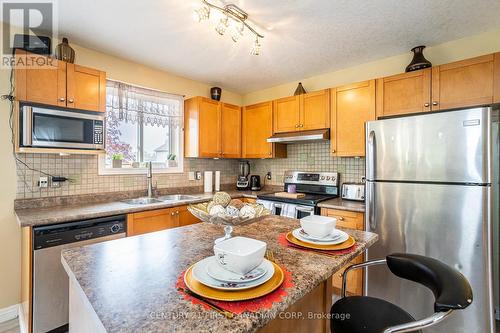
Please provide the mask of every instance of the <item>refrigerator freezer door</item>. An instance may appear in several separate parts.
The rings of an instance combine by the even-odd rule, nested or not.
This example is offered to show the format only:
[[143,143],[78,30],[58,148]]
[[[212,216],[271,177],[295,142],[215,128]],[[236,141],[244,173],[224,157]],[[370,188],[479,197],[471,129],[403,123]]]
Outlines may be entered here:
[[366,143],[367,151],[366,167],[368,180],[463,183],[476,183],[481,184],[490,183],[489,168],[490,153],[489,148],[490,134],[490,108],[477,108],[471,109],[382,120],[367,123]]
[[[492,281],[491,272],[488,265],[491,258],[491,242],[489,232],[489,199],[491,188],[487,186],[438,185],[380,182],[367,182],[367,230],[379,234],[379,240],[367,252],[368,259],[381,258],[391,253],[398,252],[420,254],[438,259],[457,269],[468,278],[473,290],[473,304],[464,310],[458,311],[441,323],[432,328],[426,329],[425,333],[461,332],[476,333],[493,332],[492,314],[493,310],[491,295]],[[428,289],[413,282],[395,277],[386,266],[377,266],[366,270],[366,295],[385,299],[405,309],[416,318],[420,319],[433,313],[433,295]]]

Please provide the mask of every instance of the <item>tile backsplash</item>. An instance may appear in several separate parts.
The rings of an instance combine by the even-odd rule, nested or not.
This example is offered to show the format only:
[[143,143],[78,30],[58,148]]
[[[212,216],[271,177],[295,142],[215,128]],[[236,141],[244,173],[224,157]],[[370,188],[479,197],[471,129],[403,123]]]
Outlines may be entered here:
[[349,182],[361,182],[363,177],[365,177],[365,158],[343,157],[333,157],[330,153],[330,141],[322,142],[291,144],[287,145],[287,158],[283,159],[263,160],[255,160],[251,161],[251,173],[260,175],[263,183],[267,172],[272,172],[272,177],[271,181],[265,180],[265,185],[282,185],[285,170],[308,171],[338,172],[340,175],[340,183]]
[[[19,154],[18,156],[29,168],[21,163],[17,162],[17,199],[23,199],[96,193],[123,191],[145,190],[147,185],[146,175],[98,175],[98,162],[96,156],[88,155],[77,155],[61,156],[53,154]],[[221,171],[221,184],[236,184],[238,162],[234,160],[190,159],[184,159],[184,173],[164,174],[156,173],[153,177],[153,183],[157,182],[158,188],[163,188],[193,186],[203,186],[203,180],[188,181],[188,171],[194,171],[217,170]],[[37,171],[30,170],[30,168],[42,171],[50,175],[67,177],[71,181],[62,183],[60,188],[39,188],[37,184],[39,177],[44,175]]]
[[[24,199],[121,191],[146,190],[146,175],[98,175],[98,165],[96,156],[88,155],[77,155],[61,156],[53,154],[18,154],[19,159],[29,167],[17,162],[17,199]],[[251,174],[260,174],[263,181],[268,170],[272,173],[272,181],[265,181],[265,185],[283,185],[284,170],[312,171],[336,171],[341,174],[340,178],[341,182],[360,182],[365,173],[364,168],[364,158],[339,158],[330,156],[328,141],[318,143],[296,144],[288,145],[288,158],[267,160],[251,160]],[[184,159],[184,172],[176,174],[155,174],[153,181],[157,183],[159,188],[198,186],[203,185],[203,180],[188,181],[188,171],[221,170],[221,184],[235,184],[238,172],[238,160]],[[37,183],[42,173],[30,169],[40,170],[45,173],[56,176],[63,176],[71,179],[71,181],[62,183],[60,188],[38,188]]]

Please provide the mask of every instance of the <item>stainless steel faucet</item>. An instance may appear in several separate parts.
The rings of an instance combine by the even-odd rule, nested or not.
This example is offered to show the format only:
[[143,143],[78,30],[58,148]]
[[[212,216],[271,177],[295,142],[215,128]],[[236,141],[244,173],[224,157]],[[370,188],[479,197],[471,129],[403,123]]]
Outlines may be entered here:
[[146,195],[150,198],[154,197],[154,192],[155,188],[153,186],[152,178],[153,174],[152,169],[152,162],[149,162],[148,164],[147,177],[147,188],[148,194]]

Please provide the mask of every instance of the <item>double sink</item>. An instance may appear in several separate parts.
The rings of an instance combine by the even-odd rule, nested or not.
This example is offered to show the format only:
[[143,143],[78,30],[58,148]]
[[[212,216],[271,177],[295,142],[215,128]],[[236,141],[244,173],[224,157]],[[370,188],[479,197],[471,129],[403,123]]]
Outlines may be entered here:
[[152,197],[143,197],[131,199],[122,200],[124,203],[132,205],[142,205],[158,203],[165,202],[171,202],[184,201],[201,199],[202,197],[198,196],[188,195],[176,194],[171,195],[166,195],[154,198]]

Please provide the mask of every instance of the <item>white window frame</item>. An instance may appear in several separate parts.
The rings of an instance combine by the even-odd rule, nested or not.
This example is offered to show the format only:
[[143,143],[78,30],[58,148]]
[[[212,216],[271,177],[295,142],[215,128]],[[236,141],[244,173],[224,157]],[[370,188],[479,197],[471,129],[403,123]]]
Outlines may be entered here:
[[[147,174],[147,168],[106,168],[106,154],[104,153],[98,155],[98,175],[136,175]],[[179,156],[178,163],[177,167],[167,168],[155,168],[153,163],[153,173],[158,174],[175,174],[184,173],[184,128],[182,125],[180,131],[179,146]],[[179,95],[179,99],[182,118],[181,124],[184,124],[184,98]],[[146,88],[147,89],[155,90],[156,89]]]

